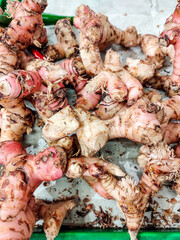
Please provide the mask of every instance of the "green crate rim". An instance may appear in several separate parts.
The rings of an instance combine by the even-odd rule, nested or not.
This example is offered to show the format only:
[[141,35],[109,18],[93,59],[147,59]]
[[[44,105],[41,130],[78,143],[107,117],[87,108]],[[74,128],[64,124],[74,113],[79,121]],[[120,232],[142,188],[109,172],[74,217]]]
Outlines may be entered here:
[[[74,229],[72,230],[62,230],[59,234],[55,239],[56,240],[93,240],[111,240],[109,239],[118,240],[130,240],[130,238],[127,230],[104,229]],[[171,229],[167,230],[161,229],[159,230],[147,230],[149,231],[141,230],[138,234],[138,240],[157,240],[161,238],[164,240],[180,240],[180,229]],[[46,238],[44,233],[33,233],[31,240],[37,240],[35,239],[41,240],[45,240]]]

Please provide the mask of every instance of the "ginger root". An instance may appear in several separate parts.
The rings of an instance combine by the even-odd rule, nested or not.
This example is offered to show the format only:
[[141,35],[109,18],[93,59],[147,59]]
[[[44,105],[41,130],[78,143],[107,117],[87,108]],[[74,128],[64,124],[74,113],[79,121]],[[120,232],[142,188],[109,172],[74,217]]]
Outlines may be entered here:
[[[33,125],[29,120],[32,114],[26,108],[22,99],[28,96],[32,97],[34,106],[42,118],[46,123],[48,119],[65,107],[68,106],[68,102],[64,86],[61,82],[63,79],[67,77],[67,72],[59,65],[40,60],[27,62],[26,69],[31,69],[26,71],[22,70],[17,70],[5,75],[0,78],[0,89],[2,97],[0,101],[1,105],[8,111],[5,116],[5,110],[3,113],[1,128],[3,136],[3,140],[15,140],[19,141],[23,133]],[[56,129],[54,126],[55,134],[57,135]],[[51,135],[46,134],[47,137],[50,137]],[[29,123],[29,126],[26,124]],[[9,125],[9,128],[6,127]]]
[[0,103],[2,107],[3,105],[3,109],[1,109],[1,136],[0,141],[12,140],[16,141],[20,141],[21,137],[25,132],[29,133],[33,124],[34,117],[31,111],[25,106],[23,98],[34,93],[35,92],[40,90],[42,83],[40,75],[37,72],[33,71],[16,70],[6,75],[0,77],[0,96],[1,94]]
[[59,201],[54,203],[48,204],[43,203],[45,202],[40,203],[40,209],[38,214],[44,221],[44,231],[46,235],[47,240],[51,240],[55,239],[58,235],[63,221],[66,216],[68,211],[72,209],[75,205],[75,202],[72,200],[67,200],[65,201]]
[[159,44],[158,37],[157,37],[153,35],[147,34],[143,36],[142,35],[141,44],[141,48],[145,55],[145,60],[127,58],[125,65],[125,69],[133,76],[139,80],[142,84],[144,84],[155,75],[156,70],[161,68],[164,65],[165,59],[167,52],[164,52],[162,48]]
[[178,3],[173,14],[169,17],[168,18],[165,23],[164,30],[161,34],[160,36],[160,40],[159,40],[161,45],[166,47],[172,44],[173,45],[174,45],[175,54],[173,64],[173,72],[171,76],[167,79],[169,85],[167,91],[168,89],[169,96],[173,96],[177,94],[179,94],[180,90],[179,70],[179,48],[180,44],[179,35],[179,18],[180,12],[179,14],[180,3]]
[[29,62],[28,62],[25,68],[25,70],[30,71],[37,71],[41,77],[47,85],[50,83],[55,83],[53,82],[61,81],[67,77],[67,72],[58,64],[51,63],[47,61],[39,59],[35,59],[37,60],[33,60]]
[[170,121],[171,119],[176,120],[180,120],[180,95],[176,95],[171,98],[167,99],[162,102],[162,106],[165,114],[162,117],[162,122],[161,127],[164,133],[164,141],[168,143],[170,143],[179,142],[180,136],[180,123]]
[[[46,0],[40,2],[30,0],[21,2],[17,1],[12,2],[8,1],[7,10],[13,19],[8,27],[3,31],[3,35],[0,40],[0,85],[1,96],[0,103],[5,109],[1,110],[2,121],[1,122],[1,141],[8,140],[13,140],[20,141],[22,133],[29,132],[33,122],[33,117],[31,112],[24,104],[23,99],[14,99],[18,97],[22,98],[26,96],[39,88],[41,84],[41,80],[38,74],[34,72],[27,73],[21,70],[16,72],[12,72],[19,65],[18,58],[22,56],[23,58],[22,50],[24,50],[30,45],[34,45],[41,47],[47,43],[46,29],[44,27],[41,15],[47,4]],[[24,80],[24,86],[22,85]]]
[[76,131],[79,127],[79,122],[70,106],[67,106],[62,109],[49,118],[45,119],[45,125],[42,130],[44,137],[49,141],[56,141],[60,139],[61,138],[65,137],[70,134],[71,134]]
[[117,44],[121,44],[126,47],[131,47],[139,45],[141,40],[141,35],[138,35],[135,27],[133,26],[128,28],[124,31],[114,26],[109,22],[107,17],[102,14],[97,14],[87,6],[82,4],[78,7],[76,11],[76,15],[74,18],[74,23],[75,27],[80,29],[81,33],[80,34],[80,55],[87,72],[89,74],[93,76],[98,74],[103,68],[103,63],[100,54],[100,52],[109,46],[114,43]]
[[160,142],[163,138],[163,132],[161,128],[161,121],[157,118],[163,114],[163,109],[157,105],[152,103],[146,99],[138,99],[134,105],[130,107],[124,104],[120,109],[114,116],[114,117],[108,120],[102,120],[97,117],[96,116],[81,109],[76,109],[76,114],[79,120],[80,126],[76,132],[81,148],[82,155],[87,156],[92,156],[98,151],[102,148],[109,139],[118,138],[127,138],[133,141],[145,144],[151,144]]
[[123,103],[119,103],[112,100],[110,96],[107,93],[103,100],[99,103],[95,110],[95,113],[100,119],[105,120],[111,119],[121,108],[124,104]]
[[14,1],[8,1],[7,7],[7,11],[13,19],[10,24],[5,30],[3,35],[0,41],[0,75],[8,74],[17,68],[18,59],[17,58],[18,53],[23,50],[23,51],[27,49],[27,47],[31,45],[35,45],[39,47],[46,45],[47,41],[47,37],[46,30],[43,23],[42,17],[42,13],[47,5],[47,0],[41,1],[31,1],[33,0],[24,1],[21,3],[16,0]]
[[95,116],[91,113],[87,112],[80,108],[76,108],[78,109],[75,109],[76,115],[79,121],[79,127],[76,132],[77,137],[80,145],[82,155],[88,157],[88,156],[92,156],[104,146],[109,139],[109,131],[110,131],[105,121],[102,120]]
[[76,92],[76,100],[74,106],[77,107],[83,108],[85,110],[93,110],[96,106],[100,100],[101,96],[101,91],[99,91],[88,93],[84,88],[87,83],[89,78],[87,74],[81,59],[80,57],[75,57],[77,58],[72,58],[68,60],[66,60],[60,63],[61,67],[65,69],[67,71],[68,75],[68,77],[64,83],[68,83],[68,84],[73,86]]
[[20,141],[22,135],[26,132],[30,133],[33,123],[33,119],[34,121],[33,115],[29,109],[25,106],[23,98],[39,90],[42,84],[41,78],[37,72],[31,71],[27,72],[22,70],[17,70],[12,72],[7,75],[0,77],[0,88],[1,96],[0,103],[3,108],[1,111],[1,136],[0,141],[12,140],[16,141]]
[[6,100],[1,100],[0,103],[4,108],[1,108],[0,112],[0,116],[1,120],[0,123],[1,133],[0,138],[0,142],[8,140],[20,141],[23,134],[26,133],[30,133],[32,129],[31,130],[34,121],[34,117],[32,113],[25,105],[23,100],[21,99],[16,99],[12,101],[12,99],[4,99]]
[[47,37],[42,18],[42,13],[45,9],[47,5],[47,1],[45,0],[41,1],[35,0],[36,1],[28,0],[29,1],[17,2],[19,1],[8,2],[7,9],[7,11],[13,19],[10,24],[7,28],[4,35],[1,40],[7,47],[15,51],[23,50],[27,49],[28,46],[33,44],[37,46],[37,47],[41,47],[46,44],[47,44]]
[[127,99],[127,103],[129,106],[134,104],[143,94],[143,88],[140,82],[132,76],[122,67],[118,53],[117,53],[111,49],[107,51],[104,64],[104,70],[103,70],[96,76],[85,86],[85,90],[88,92],[92,92],[100,88],[103,88],[104,85],[107,86],[107,91],[108,89],[109,94],[114,101],[120,102],[126,99]]
[[139,229],[142,223],[143,218],[146,210],[149,204],[149,200],[160,190],[162,183],[166,180],[172,180],[179,176],[180,168],[179,169],[180,158],[175,158],[174,153],[165,143],[160,143],[155,146],[147,147],[149,146],[143,146],[140,150],[140,154],[138,158],[138,163],[139,161],[141,167],[143,167],[144,171],[143,175],[137,186],[133,180],[128,176],[118,181],[111,173],[108,173],[102,166],[101,168],[94,165],[93,164],[91,169],[90,174],[95,177],[100,181],[101,185],[108,194],[117,201],[117,202],[125,216],[126,222],[131,239],[132,240],[137,240],[136,236]]
[[[180,176],[178,176],[175,180],[173,185],[173,189],[176,191],[179,196],[180,196]],[[177,158],[180,158],[180,145],[177,145],[175,150],[175,154]]]
[[99,158],[81,157],[77,158],[71,158],[68,162],[65,175],[69,178],[81,178],[85,179],[88,184],[101,196],[107,199],[111,199],[112,197],[105,191],[104,190],[100,182],[97,178],[97,172],[93,174],[93,170],[95,166],[99,170],[98,175],[107,172],[113,175],[113,176],[122,177],[126,175],[119,167],[112,163],[110,163],[106,161]]
[[72,209],[74,206],[74,201],[60,202],[50,204],[46,204],[39,200],[34,199],[33,193],[38,186],[44,181],[52,181],[62,177],[64,171],[66,166],[66,154],[62,148],[51,147],[41,152],[36,156],[29,154],[27,154],[25,148],[20,143],[13,141],[8,141],[0,143],[0,163],[5,166],[0,179],[1,192],[0,205],[1,206],[0,213],[0,224],[1,234],[0,239],[30,239],[35,223],[38,218],[43,218],[45,222],[44,227],[47,237],[49,240],[54,238],[58,232],[63,219],[65,216],[68,209]]
[[36,69],[41,77],[44,84],[42,85],[41,89],[34,94],[34,105],[37,111],[41,117],[45,124],[42,130],[44,136],[49,145],[55,145],[60,146],[64,148],[70,152],[73,147],[72,138],[67,135],[69,135],[76,131],[79,126],[79,123],[74,114],[73,110],[70,106],[66,94],[66,90],[63,81],[67,82],[70,77],[68,72],[66,72],[65,68],[58,64],[51,63],[43,60],[36,60],[28,63],[25,69],[29,70]]
[[180,96],[178,95],[176,95],[171,98],[165,99],[167,100],[162,101],[162,95],[158,92],[155,90],[152,91],[144,92],[143,99],[147,99],[151,101],[153,103],[159,106],[162,110],[159,114],[158,117],[161,123],[161,128],[163,132],[163,138],[166,143],[175,143],[179,141],[180,137],[180,123],[178,122],[170,121],[173,120],[180,120],[180,110],[179,112],[180,106]]
[[50,45],[43,49],[41,52],[44,56],[47,61],[57,61],[63,58],[69,58],[77,56],[77,55],[79,51],[79,47],[77,42],[76,37],[73,31],[69,18],[64,18],[66,19],[62,19],[58,20],[55,26],[55,32],[57,39],[57,43],[52,45]]

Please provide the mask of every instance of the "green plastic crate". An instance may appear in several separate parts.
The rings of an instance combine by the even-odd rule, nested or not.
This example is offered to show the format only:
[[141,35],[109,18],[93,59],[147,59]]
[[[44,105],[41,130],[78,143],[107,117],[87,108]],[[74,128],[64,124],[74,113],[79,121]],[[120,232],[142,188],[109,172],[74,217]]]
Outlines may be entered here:
[[[78,229],[74,230],[62,230],[58,236],[55,240],[106,240],[111,240],[109,239],[118,240],[130,240],[129,234],[128,234],[127,230],[117,230],[111,229],[107,230],[97,229]],[[180,230],[151,230],[153,231],[147,230],[149,231],[140,231],[138,234],[138,240],[156,240],[160,239],[165,240],[180,240]],[[31,238],[31,240],[37,240],[35,239],[41,240],[45,240],[46,238],[44,233],[34,233]]]

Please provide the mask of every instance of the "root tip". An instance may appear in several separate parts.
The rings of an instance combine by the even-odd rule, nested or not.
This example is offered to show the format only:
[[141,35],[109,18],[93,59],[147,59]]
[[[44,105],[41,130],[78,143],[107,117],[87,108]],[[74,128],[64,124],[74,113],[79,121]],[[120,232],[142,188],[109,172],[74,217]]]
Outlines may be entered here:
[[139,231],[135,230],[129,230],[128,233],[129,231],[130,239],[133,240],[137,240],[137,232]]

